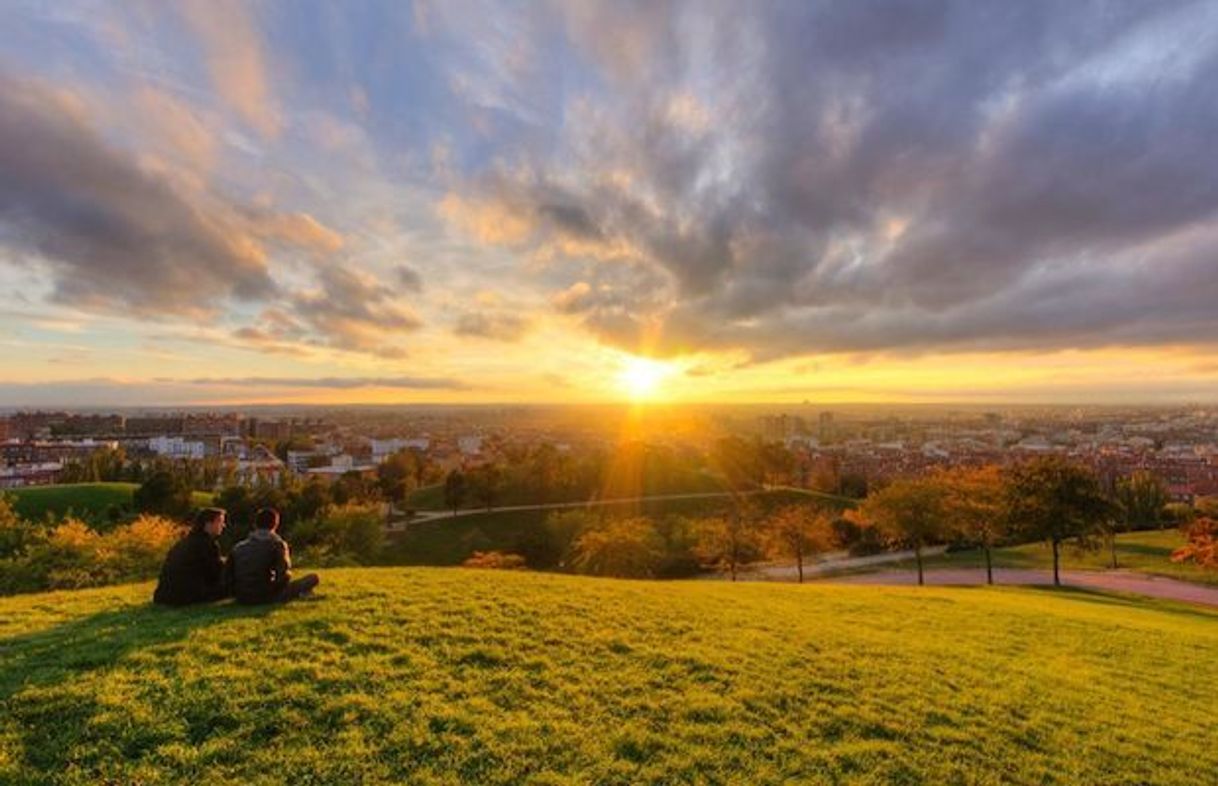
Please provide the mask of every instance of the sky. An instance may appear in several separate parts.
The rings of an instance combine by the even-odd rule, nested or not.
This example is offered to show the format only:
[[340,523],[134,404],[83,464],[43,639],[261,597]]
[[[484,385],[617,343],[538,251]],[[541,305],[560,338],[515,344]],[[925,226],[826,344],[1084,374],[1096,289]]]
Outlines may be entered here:
[[134,0],[130,2],[7,0],[0,32],[0,406],[609,401],[1211,403],[1218,399],[1218,10],[1216,2],[1006,2],[1001,0],[845,2],[579,2]]

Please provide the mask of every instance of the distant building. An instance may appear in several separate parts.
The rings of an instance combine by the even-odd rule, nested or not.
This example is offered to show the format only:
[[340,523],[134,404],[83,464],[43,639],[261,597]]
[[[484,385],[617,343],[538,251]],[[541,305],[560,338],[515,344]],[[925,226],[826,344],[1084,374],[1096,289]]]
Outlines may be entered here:
[[834,434],[834,416],[832,412],[827,411],[819,413],[818,422],[818,433],[817,435],[821,443],[832,441]]
[[44,462],[33,464],[25,464],[17,466],[0,466],[0,489],[6,489],[37,485],[48,485],[56,482],[63,468],[63,464],[59,462]]
[[144,416],[127,418],[125,422],[125,434],[139,436],[176,435],[184,433],[184,418],[180,416]]
[[274,442],[289,439],[292,435],[292,425],[290,421],[258,419],[250,419],[248,423],[250,436]]
[[427,451],[430,445],[430,439],[425,437],[407,438],[375,439],[370,440],[372,460],[377,463],[382,463],[391,455],[407,449],[417,450],[423,452]]
[[202,459],[206,454],[206,449],[203,441],[189,441],[179,436],[158,436],[148,439],[148,449],[158,455],[172,458],[195,459]]
[[482,437],[470,435],[458,437],[457,446],[460,453],[467,456],[471,456],[480,454],[482,450]]

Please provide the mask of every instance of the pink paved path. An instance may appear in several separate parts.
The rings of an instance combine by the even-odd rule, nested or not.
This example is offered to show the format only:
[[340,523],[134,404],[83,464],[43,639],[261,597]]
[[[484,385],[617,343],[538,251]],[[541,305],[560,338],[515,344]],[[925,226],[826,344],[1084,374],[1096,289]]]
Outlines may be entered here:
[[[1063,584],[1074,587],[1132,593],[1153,597],[1218,607],[1218,587],[1194,584],[1168,578],[1121,571],[1061,571]],[[828,578],[819,581],[837,583],[899,585],[916,584],[916,570],[902,570],[871,573]],[[985,571],[978,569],[927,570],[925,576],[927,585],[979,585],[985,583]],[[1052,585],[1051,571],[1015,569],[995,569],[994,574],[996,585]]]

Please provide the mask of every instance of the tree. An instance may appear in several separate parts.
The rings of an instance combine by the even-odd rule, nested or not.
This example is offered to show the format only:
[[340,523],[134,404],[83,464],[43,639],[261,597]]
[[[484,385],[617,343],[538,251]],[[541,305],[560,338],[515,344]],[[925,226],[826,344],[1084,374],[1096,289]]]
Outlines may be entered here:
[[417,469],[418,457],[413,450],[406,449],[394,453],[387,457],[377,468],[378,479],[382,493],[386,498],[394,502],[400,503],[404,501],[409,493],[416,488]]
[[191,487],[176,473],[166,470],[154,472],[135,492],[133,500],[136,510],[140,512],[180,518],[185,516],[190,512],[192,505]]
[[1012,466],[1007,470],[1004,486],[1004,504],[1008,525],[1012,530],[1032,539],[1048,541],[1052,546],[1054,586],[1060,586],[1060,545],[1071,540],[1081,547],[1089,547],[1106,522],[1116,513],[1115,506],[1106,498],[1094,473],[1059,456],[1047,456]]
[[806,557],[832,548],[835,542],[831,516],[809,505],[793,505],[777,510],[766,522],[764,537],[768,554],[780,558],[793,558],[796,562],[799,584],[804,582],[804,562]]
[[963,538],[979,546],[984,552],[988,584],[993,584],[992,549],[1004,533],[1003,500],[1003,483],[1000,469],[993,464],[980,467],[958,468],[938,473],[933,479],[943,485],[945,522],[948,528]]
[[745,505],[737,505],[728,515],[702,519],[695,526],[695,553],[704,564],[714,565],[722,569],[727,569],[733,582],[737,580],[739,567],[756,559],[761,553],[761,541],[756,523],[757,515],[755,510]]
[[1173,562],[1180,562],[1191,561],[1203,567],[1218,569],[1218,520],[1207,517],[1201,517],[1190,523],[1184,532],[1189,543],[1173,552],[1171,558]]
[[1129,529],[1150,528],[1158,527],[1164,521],[1164,509],[1169,501],[1168,491],[1164,483],[1157,475],[1145,470],[1139,470],[1126,477],[1119,480],[1116,485],[1116,498],[1122,507],[1124,525]]
[[914,550],[919,586],[924,584],[923,551],[925,547],[941,540],[945,534],[946,494],[942,484],[926,479],[901,479],[868,496],[857,510],[847,514],[866,524],[876,527],[890,544]]
[[582,534],[574,544],[572,565],[577,571],[593,575],[623,577],[648,578],[654,576],[665,555],[663,542],[648,519],[640,517],[611,520]]
[[454,469],[446,476],[444,487],[444,498],[446,507],[450,508],[455,516],[465,499],[467,490],[466,476],[458,470]]
[[485,507],[487,511],[491,510],[502,492],[503,474],[497,464],[489,463],[474,468],[468,475],[468,485],[471,496]]

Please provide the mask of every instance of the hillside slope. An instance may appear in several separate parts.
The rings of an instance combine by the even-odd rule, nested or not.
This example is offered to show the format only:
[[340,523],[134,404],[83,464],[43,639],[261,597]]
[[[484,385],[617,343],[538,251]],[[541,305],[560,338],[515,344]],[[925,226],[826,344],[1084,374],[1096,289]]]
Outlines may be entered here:
[[0,783],[30,783],[609,783],[1198,783],[1218,769],[1212,686],[1218,681],[1218,614],[1203,610],[1074,592],[629,582],[460,569],[385,569],[326,571],[321,600],[273,609],[245,609],[226,605],[177,612],[147,606],[148,585],[0,599]]

